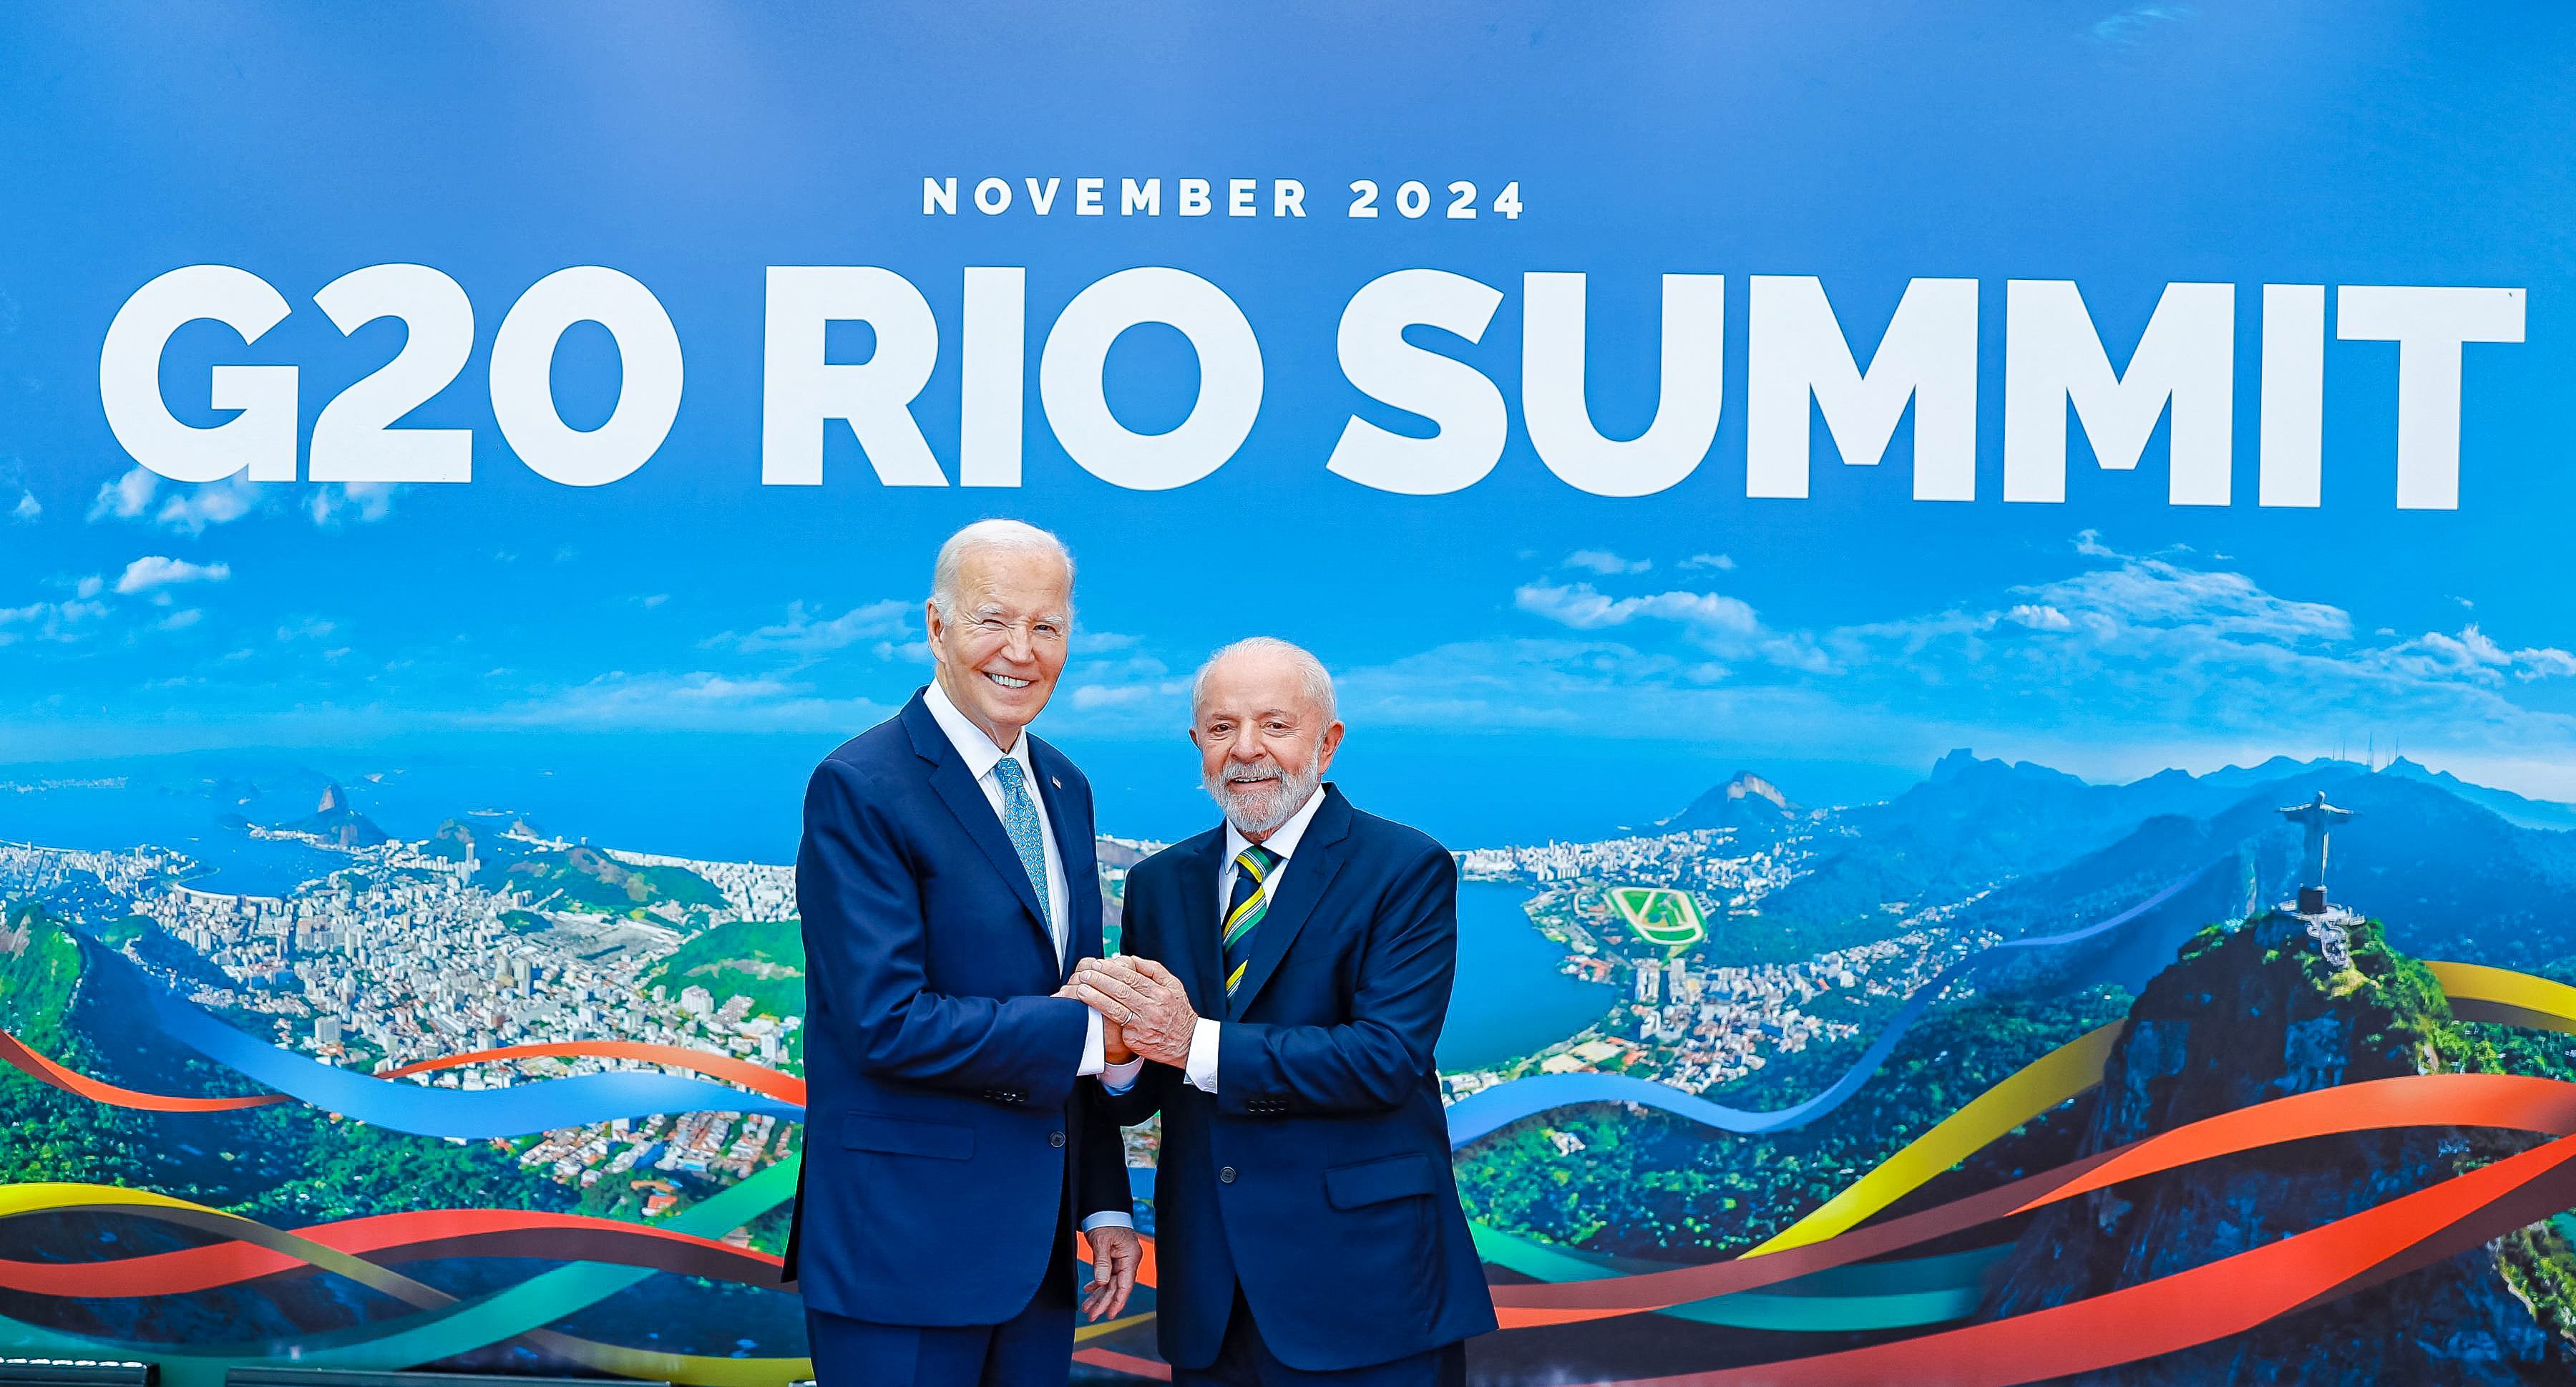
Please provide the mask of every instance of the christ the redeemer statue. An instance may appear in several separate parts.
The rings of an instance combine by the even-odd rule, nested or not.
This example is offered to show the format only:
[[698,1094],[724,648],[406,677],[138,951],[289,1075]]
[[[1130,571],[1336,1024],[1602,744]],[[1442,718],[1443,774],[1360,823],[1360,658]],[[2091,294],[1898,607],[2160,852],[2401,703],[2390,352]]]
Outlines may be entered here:
[[2325,885],[2330,832],[2337,822],[2351,817],[2354,811],[2329,805],[2322,791],[2318,791],[2309,803],[2281,808],[2278,812],[2291,821],[2301,824],[2305,828],[2304,853],[2298,896],[2300,913],[2305,914],[2321,913],[2325,908]]

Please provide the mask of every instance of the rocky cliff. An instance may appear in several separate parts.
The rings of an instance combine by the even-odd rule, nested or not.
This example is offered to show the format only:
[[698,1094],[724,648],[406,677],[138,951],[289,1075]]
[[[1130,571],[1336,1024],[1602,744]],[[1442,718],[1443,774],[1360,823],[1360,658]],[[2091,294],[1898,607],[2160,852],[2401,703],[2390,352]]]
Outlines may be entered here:
[[[2358,922],[2350,933],[2351,967],[2335,968],[2298,918],[2271,914],[2245,924],[2202,931],[2138,998],[2081,1142],[2086,1154],[2279,1096],[2394,1075],[2500,1069],[2494,1050],[2455,1020],[2429,972],[2388,947],[2376,922]],[[2457,1129],[2413,1129],[2317,1139],[2185,1168],[2076,1199],[2034,1215],[1983,1309],[1989,1318],[2020,1314],[2152,1280],[2318,1227],[2528,1146],[2533,1138]],[[2217,1343],[2076,1378],[2081,1387],[2217,1387],[2221,1384],[2400,1384],[2412,1387],[2492,1387],[2576,1378],[2576,1299],[2570,1296],[2571,1249],[2560,1231],[2545,1224],[2358,1294]]]
[[1775,784],[1750,771],[1740,771],[1724,783],[1701,794],[1682,813],[1658,822],[1657,828],[1670,832],[1735,828],[1739,830],[1775,835],[1810,815],[1804,807],[1789,799]]
[[325,785],[312,815],[279,826],[285,830],[312,834],[344,848],[369,847],[389,841],[389,835],[351,804],[346,791],[334,781]]

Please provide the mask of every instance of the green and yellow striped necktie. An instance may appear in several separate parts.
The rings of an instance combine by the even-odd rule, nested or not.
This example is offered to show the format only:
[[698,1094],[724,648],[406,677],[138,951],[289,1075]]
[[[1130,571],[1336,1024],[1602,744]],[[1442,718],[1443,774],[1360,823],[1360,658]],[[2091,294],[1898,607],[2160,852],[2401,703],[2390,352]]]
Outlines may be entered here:
[[1222,928],[1222,949],[1226,993],[1231,996],[1245,975],[1251,955],[1251,940],[1270,902],[1265,882],[1274,866],[1282,859],[1275,853],[1257,844],[1250,844],[1234,859],[1237,870]]

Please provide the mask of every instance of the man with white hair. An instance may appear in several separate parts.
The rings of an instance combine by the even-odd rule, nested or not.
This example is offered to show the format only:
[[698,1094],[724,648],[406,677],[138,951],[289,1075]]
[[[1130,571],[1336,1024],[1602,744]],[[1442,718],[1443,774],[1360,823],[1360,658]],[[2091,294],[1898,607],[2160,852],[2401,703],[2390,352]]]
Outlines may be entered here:
[[803,1293],[817,1381],[824,1387],[1012,1387],[1068,1381],[1075,1302],[1073,1232],[1083,1229],[1096,1255],[1082,1307],[1097,1321],[1122,1309],[1141,1261],[1119,1135],[1096,1083],[1117,1034],[1068,990],[1068,964],[1103,951],[1090,786],[1071,761],[1025,730],[1047,703],[1066,661],[1072,622],[1073,561],[1055,535],[1015,521],[988,520],[963,528],[939,549],[924,616],[936,677],[894,717],[844,744],[820,764],[809,783],[796,883],[808,964],[808,1139],[786,1269]]
[[1102,1081],[1120,1123],[1163,1119],[1156,1189],[1159,1345],[1180,1387],[1437,1387],[1464,1382],[1463,1340],[1496,1327],[1480,1265],[1457,1201],[1434,1057],[1456,966],[1456,863],[1426,834],[1355,809],[1324,777],[1343,736],[1329,674],[1313,655],[1284,641],[1255,637],[1219,650],[1194,680],[1192,737],[1224,822],[1133,867],[1125,894],[1125,956],[1076,966],[1075,992],[1120,1031]]

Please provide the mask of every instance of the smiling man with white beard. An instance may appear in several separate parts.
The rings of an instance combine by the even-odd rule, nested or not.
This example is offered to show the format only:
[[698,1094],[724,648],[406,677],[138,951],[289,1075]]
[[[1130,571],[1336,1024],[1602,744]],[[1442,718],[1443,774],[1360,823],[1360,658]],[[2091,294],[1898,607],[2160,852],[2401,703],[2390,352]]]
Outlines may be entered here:
[[1113,1031],[1100,1082],[1120,1123],[1163,1118],[1157,1180],[1159,1345],[1180,1387],[1437,1387],[1464,1382],[1464,1339],[1496,1327],[1482,1272],[1456,1198],[1434,1057],[1456,967],[1456,866],[1448,851],[1419,831],[1357,810],[1323,778],[1343,737],[1329,672],[1304,649],[1257,637],[1219,650],[1194,680],[1192,738],[1225,823],[1139,863],[1127,877],[1124,955],[1077,965],[1072,988]]

